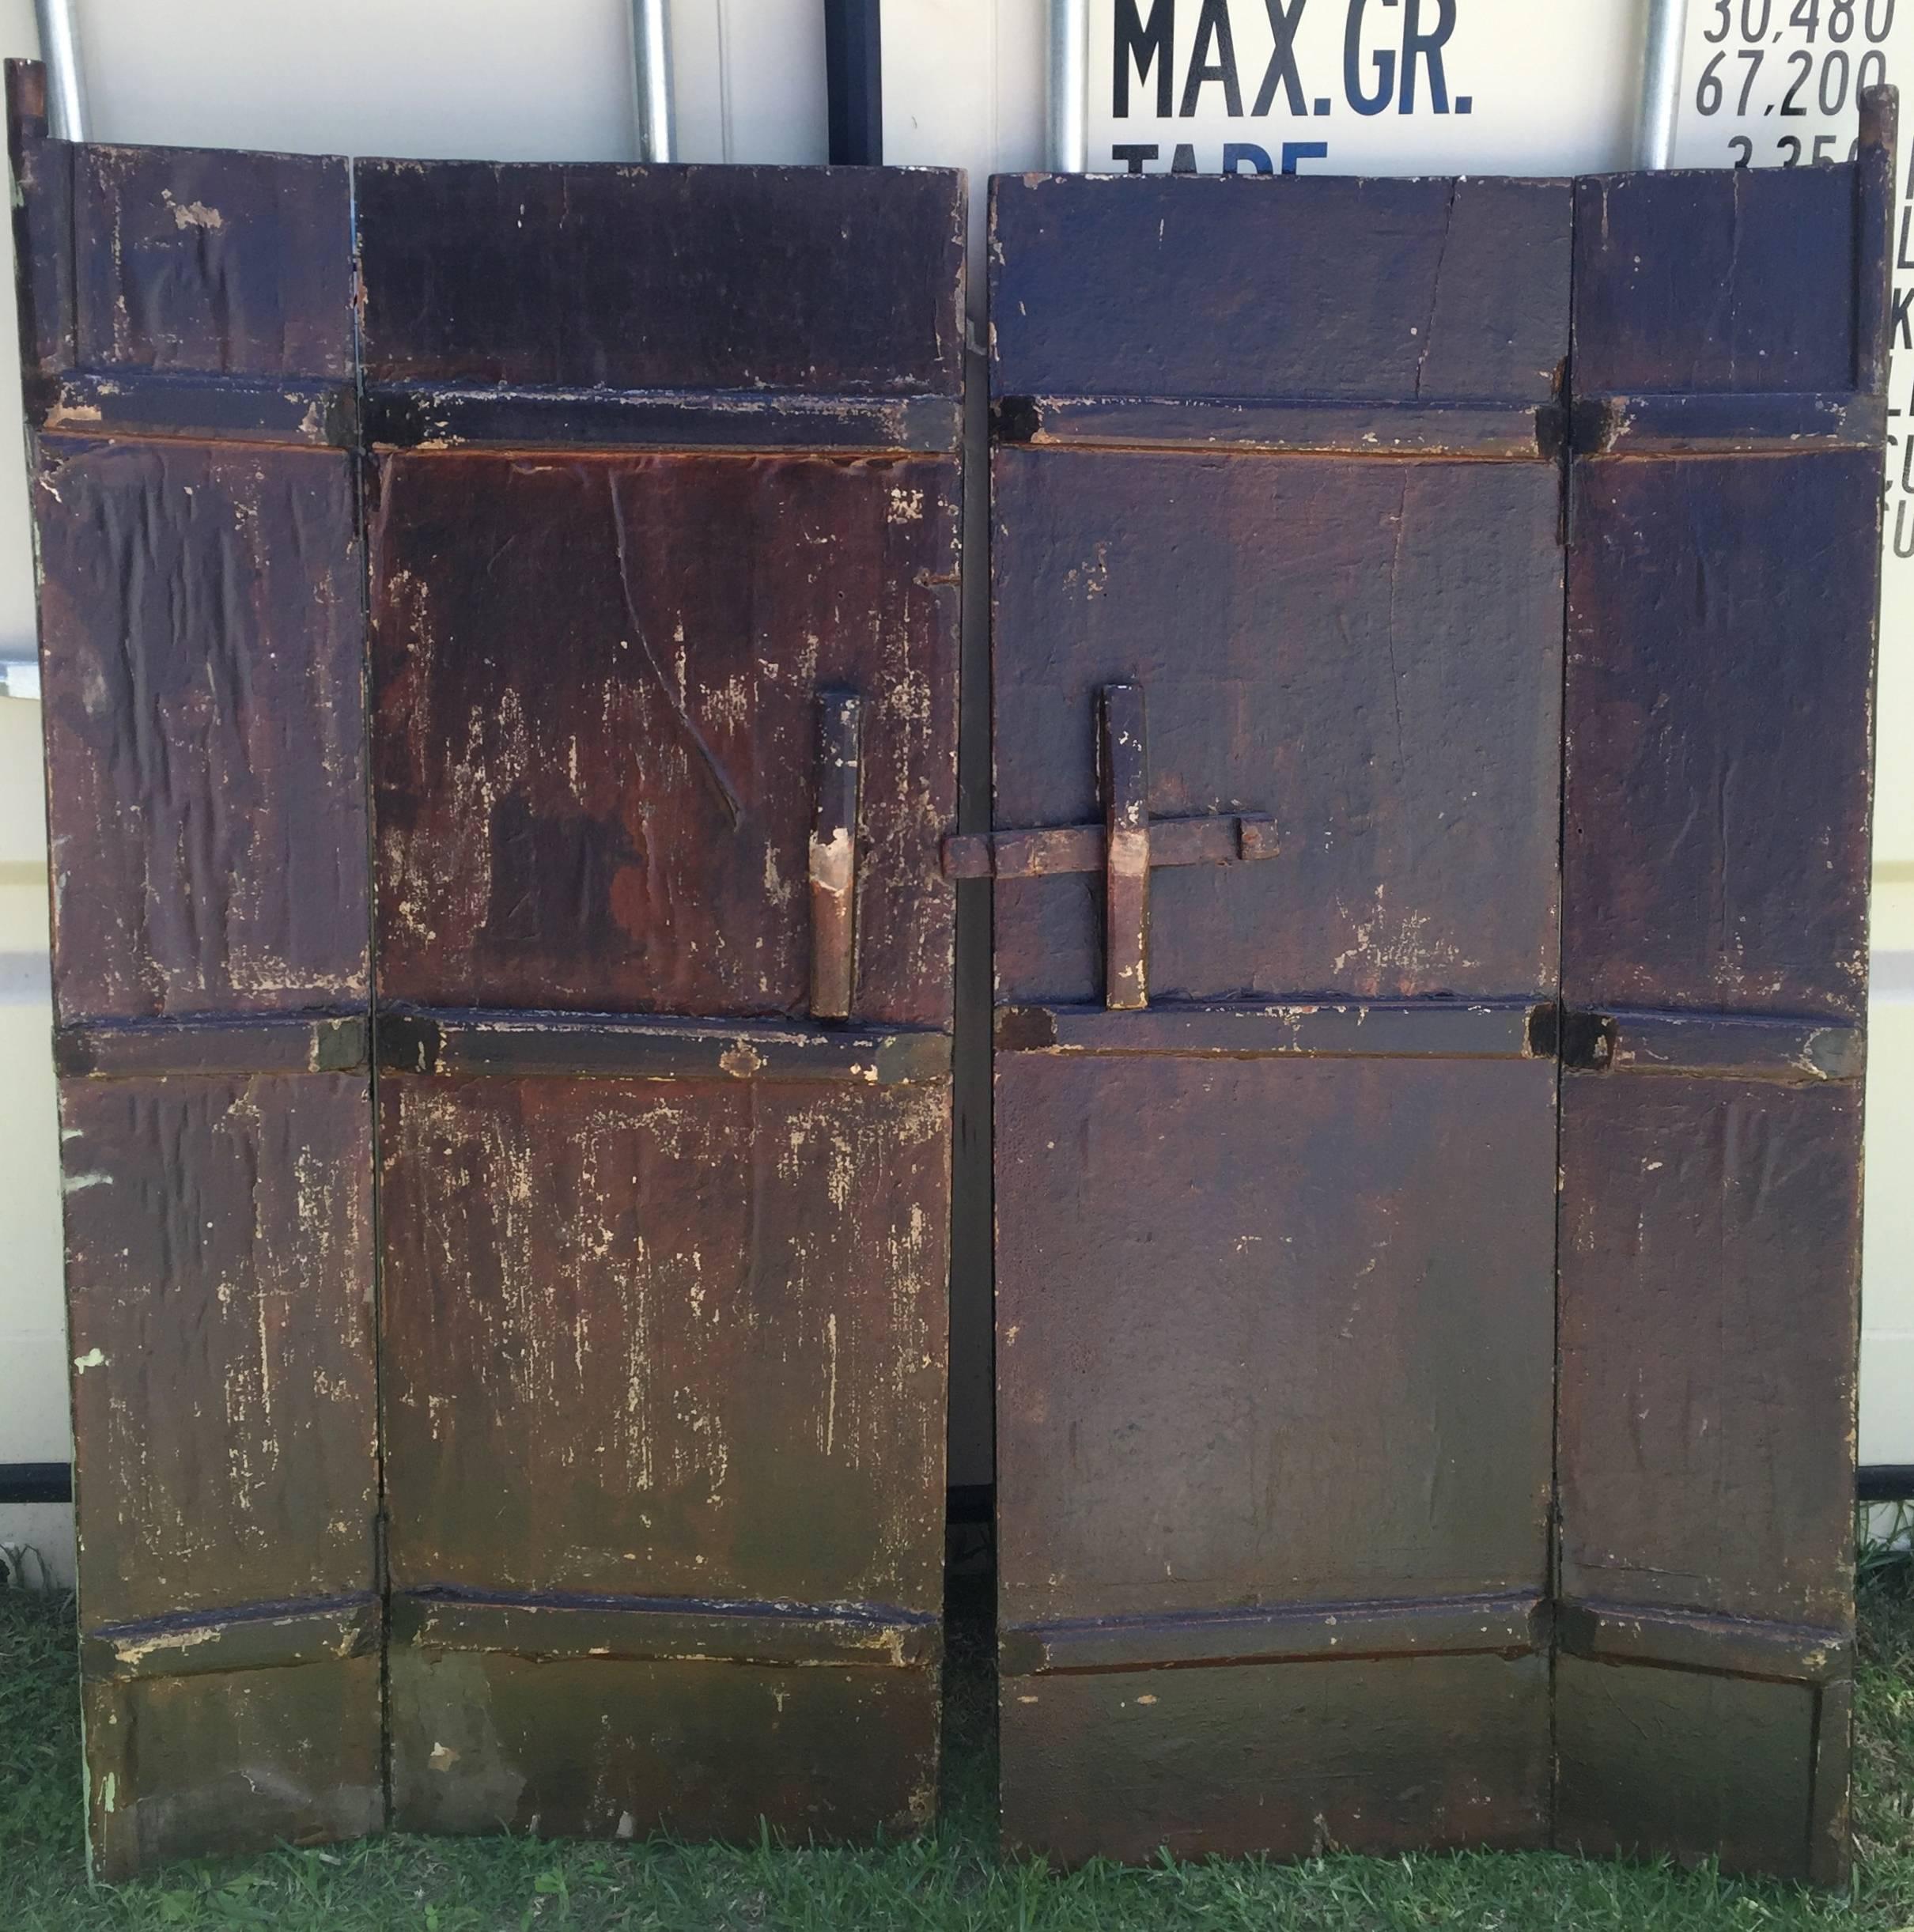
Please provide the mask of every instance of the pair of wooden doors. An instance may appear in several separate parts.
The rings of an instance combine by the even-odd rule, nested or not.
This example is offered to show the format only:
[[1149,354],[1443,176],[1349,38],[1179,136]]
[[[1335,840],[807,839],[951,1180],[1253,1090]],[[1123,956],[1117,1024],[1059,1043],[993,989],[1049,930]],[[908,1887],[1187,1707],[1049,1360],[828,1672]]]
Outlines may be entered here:
[[1833,1881],[1846,1869],[1852,1455],[1871,692],[1885,391],[1891,105],[1878,97],[1847,167],[1540,182],[1000,180],[993,204],[995,833],[963,853],[994,875],[1001,1759],[1007,1836],[1062,1858],[1460,1845],[1667,1852]]
[[928,1816],[937,1752],[953,880],[994,878],[1002,1720],[1006,1837],[1065,1856],[1465,1843],[1674,1850],[1831,1877],[1844,1856],[1846,1594],[1868,751],[1889,170],[1880,110],[1847,168],[1568,183],[1004,180],[994,191],[994,831],[953,832],[963,342],[961,183],[938,172],[422,165],[67,146],[44,138],[32,70],[14,70],[13,137],[43,595],[93,1844],[108,1873],[181,1852],[406,1827],[867,1835]]
[[934,1801],[940,1702],[953,898],[939,854],[955,806],[963,194],[951,173],[417,164],[64,145],[45,138],[37,70],[14,68],[13,123],[46,680],[92,1848],[108,1876],[175,1855],[401,1828],[642,1836],[655,1829],[861,1837],[921,1824]]

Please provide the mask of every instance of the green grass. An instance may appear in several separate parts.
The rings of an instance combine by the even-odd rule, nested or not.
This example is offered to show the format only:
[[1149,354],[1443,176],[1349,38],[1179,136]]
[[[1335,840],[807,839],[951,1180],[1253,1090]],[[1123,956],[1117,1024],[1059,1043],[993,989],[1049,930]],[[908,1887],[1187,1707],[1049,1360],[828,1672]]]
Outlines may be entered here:
[[1298,1866],[1212,1862],[1131,1871],[1099,1866],[1067,1875],[997,1859],[991,1847],[992,1718],[987,1662],[976,1636],[955,1648],[944,1822],[928,1839],[861,1853],[654,1845],[561,1845],[521,1839],[448,1841],[395,1836],[354,1846],[178,1867],[151,1883],[89,1892],[83,1881],[71,1606],[0,1595],[0,1932],[261,1926],[293,1932],[522,1932],[531,1927],[660,1932],[758,1928],[1089,1932],[1188,1926],[1273,1932],[1382,1932],[1392,1928],[1547,1929],[1547,1932],[1666,1932],[1839,1926],[1862,1932],[1914,1928],[1914,1575],[1905,1563],[1879,1565],[1865,1586],[1859,1708],[1859,1870],[1852,1892],[1833,1896],[1668,1869],[1589,1864],[1553,1855],[1320,1858]]

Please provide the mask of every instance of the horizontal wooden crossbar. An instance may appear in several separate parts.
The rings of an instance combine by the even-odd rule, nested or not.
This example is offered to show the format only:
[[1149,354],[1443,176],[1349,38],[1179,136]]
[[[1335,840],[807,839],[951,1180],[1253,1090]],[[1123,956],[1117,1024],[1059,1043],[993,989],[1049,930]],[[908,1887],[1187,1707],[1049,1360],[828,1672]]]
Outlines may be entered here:
[[57,1027],[53,1042],[56,1071],[64,1077],[120,1078],[355,1072],[367,1065],[368,1020],[365,1015],[287,1015],[73,1023]]
[[1852,393],[1685,393],[1579,397],[1573,410],[1573,447],[1576,455],[1738,454],[1878,448],[1886,432],[1886,403],[1884,395]]
[[721,1020],[639,1015],[485,1010],[387,1010],[378,1016],[379,1064],[389,1072],[422,1076],[667,1079],[713,1077],[739,1080],[860,1082],[880,1087],[915,1083],[947,1078],[951,1065],[951,1036],[942,1030],[815,1025],[803,1022]]
[[1865,1068],[1865,1033],[1853,1023],[1824,1019],[1615,1008],[1597,1012],[1572,1010],[1564,1015],[1563,1061],[1572,1069],[1614,1073],[1699,1075],[1798,1084],[1859,1080]]
[[1240,1002],[1211,1004],[1162,1004],[1137,1011],[1112,1011],[1100,1005],[1023,1004],[1000,1007],[996,1017],[996,1045],[1000,1051],[1088,1056],[1157,1055],[1234,1058],[1332,1057],[1379,1058],[1550,1058],[1554,1053],[1549,1029],[1555,1008],[1530,1000],[1477,1001],[1431,1000],[1402,1001]]
[[352,448],[359,440],[357,391],[352,383],[284,380],[136,369],[116,369],[111,372],[76,372],[29,383],[28,403],[32,418],[44,431],[95,436],[145,437]]
[[1017,1676],[1235,1664],[1317,1662],[1427,1654],[1524,1654],[1546,1644],[1546,1605],[1538,1594],[1507,1594],[1424,1600],[1326,1603],[1012,1625],[1001,1632],[999,1657],[1005,1674]]
[[997,440],[1006,444],[1201,449],[1373,456],[1440,455],[1534,460],[1551,457],[1561,441],[1562,414],[1558,406],[1340,399],[1250,399],[1071,395],[1003,397],[993,406]]
[[1846,1677],[1852,1668],[1853,1640],[1848,1631],[1652,1606],[1583,1601],[1563,1603],[1557,1607],[1558,1644],[1564,1651],[1591,1660],[1658,1665],[1774,1681],[1821,1684]]
[[887,1606],[801,1604],[567,1594],[510,1595],[428,1589],[394,1594],[391,1607],[392,1640],[417,1647],[500,1653],[541,1658],[610,1658],[728,1662],[773,1665],[837,1664],[924,1669],[935,1665],[941,1656],[942,1626],[937,1616]]
[[331,1598],[251,1605],[96,1627],[81,1631],[82,1673],[93,1681],[195,1675],[276,1668],[369,1654],[379,1647],[383,1609],[376,1595],[367,1591]]
[[[943,869],[947,877],[1009,879],[1104,871],[1108,834],[1101,823],[947,836],[943,846]],[[1148,825],[1152,868],[1253,862],[1278,856],[1279,843],[1273,821],[1265,815],[1244,814],[1150,819]]]
[[375,448],[449,449],[465,446],[501,448],[780,449],[914,452],[953,452],[961,440],[961,401],[950,395],[823,395],[794,391],[649,391],[373,384],[365,401],[366,440]]

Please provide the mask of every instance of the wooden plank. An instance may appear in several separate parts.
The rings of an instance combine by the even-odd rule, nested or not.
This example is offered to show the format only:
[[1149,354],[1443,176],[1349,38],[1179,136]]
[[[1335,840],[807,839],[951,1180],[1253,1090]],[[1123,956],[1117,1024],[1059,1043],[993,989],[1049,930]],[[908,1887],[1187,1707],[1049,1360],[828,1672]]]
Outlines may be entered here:
[[270,1848],[359,1838],[382,1829],[385,1816],[381,1659],[357,1655],[279,1668],[84,1683],[81,1708],[90,1768],[85,1790],[90,1872],[95,1879],[117,1883],[186,1857],[253,1855]]
[[643,1839],[658,1830],[757,1843],[766,1831],[796,1844],[857,1843],[921,1832],[935,1815],[940,1681],[935,1667],[887,1670],[828,1663],[773,1667],[597,1658],[537,1662],[513,1655],[400,1647],[392,1656],[393,1807],[397,1824],[410,1831]]
[[1728,1873],[1806,1877],[1818,1695],[1813,1688],[1645,1665],[1628,1666],[1561,1656],[1556,1663],[1557,1745],[1560,1764],[1554,1842],[1562,1850],[1594,1858],[1713,1858]]
[[811,921],[811,1016],[819,1019],[847,1019],[856,1000],[856,938],[862,700],[854,693],[827,690],[819,698],[815,813],[808,851],[808,875]]
[[[371,1583],[378,1489],[373,1326],[370,1117],[365,1074],[301,1073],[66,1080],[62,1087],[62,1166],[83,1630],[187,1613],[213,1616],[236,1606],[350,1596]],[[136,1766],[119,1765],[129,1794],[140,1786]],[[111,1757],[94,1758],[96,1776],[116,1768]]]
[[384,1369],[391,1579],[395,1593],[444,1590],[487,1597],[531,1594],[857,1606],[933,1617],[940,1611],[950,1128],[948,1087],[528,1079],[381,1082]]
[[376,448],[454,448],[463,446],[790,450],[948,451],[956,448],[961,436],[961,406],[952,395],[895,396],[819,394],[808,390],[649,391],[636,392],[550,387],[481,388],[422,384],[373,386],[365,397],[367,440]]
[[1548,1843],[1549,1662],[1542,1656],[1470,1655],[1058,1675],[1005,1683],[1000,1713],[1006,1847],[1071,1866],[1100,1855],[1146,1865],[1163,1855],[1304,1858],[1357,1847],[1388,1854],[1443,1847],[1535,1848]]
[[[1865,1008],[1873,675],[1881,490],[1877,453],[1851,451],[1784,459],[1727,456],[1577,461],[1569,595],[1568,733],[1564,824],[1564,997],[1572,1008],[1733,1010],[1859,1021]],[[1712,176],[1696,193],[1720,195]]]
[[1823,1684],[1852,1675],[1854,1645],[1850,1630],[1819,1628],[1638,1605],[1572,1601],[1558,1605],[1557,1620],[1559,1647],[1570,1655],[1619,1663],[1649,1663],[1779,1681]]
[[368,383],[643,391],[766,389],[887,398],[962,393],[966,224],[963,177],[952,171],[687,165],[548,164],[360,161],[354,168],[364,282],[364,360]]
[[330,450],[40,435],[33,496],[41,571],[41,657],[51,836],[61,858],[53,918],[55,999],[60,1020],[195,1018],[365,1004],[368,992],[367,813],[364,745],[362,569],[351,458]]
[[1618,1008],[1604,1015],[1572,1015],[1564,1035],[1564,1064],[1580,1070],[1697,1075],[1803,1084],[1859,1079],[1865,1068],[1865,1034],[1853,1023],[1731,1013],[1672,1012]]
[[1120,1015],[1096,1006],[1000,1005],[997,1011],[994,1040],[998,1051],[1070,1055],[1225,1057],[1333,1057],[1367,1058],[1553,1058],[1548,1036],[1554,1009],[1520,1000],[1500,1002],[1423,1000],[1178,1005]]
[[[1554,1066],[1547,1061],[1205,1060],[1004,1054],[997,1059],[1000,1622],[1006,1628],[1103,1617],[1177,1616],[1256,1603],[1266,1611],[1389,1598],[1540,1594],[1545,1586],[1547,1501],[1553,1456]],[[1496,1238],[1484,1240],[1479,1198],[1484,1175],[1495,1176]],[[1413,1442],[1421,1480],[1404,1482],[1396,1445]]]
[[884,1087],[940,1081],[951,1073],[951,1036],[936,1028],[902,1031],[758,1022],[701,1022],[646,1015],[516,1011],[421,1011],[385,1009],[377,1020],[380,1066],[392,1072],[421,1076],[766,1082],[845,1082]]
[[[1106,870],[1108,831],[1100,824],[948,836],[943,844],[943,869],[946,877],[1014,879]],[[1250,862],[1278,856],[1280,848],[1274,823],[1265,814],[1238,814],[1150,820],[1149,863],[1152,868]]]
[[1861,1090],[1853,1083],[1797,1087],[1707,1076],[1626,1079],[1570,1072],[1563,1079],[1560,1408],[1560,1586],[1564,1596],[1844,1630],[1852,1620],[1848,1557],[1854,1495],[1852,1431],[1857,1345]]
[[723,1019],[796,1019],[808,1012],[811,989],[808,871],[819,690],[909,690],[911,713],[872,705],[860,770],[868,843],[860,856],[859,1017],[885,1028],[949,1025],[955,888],[936,873],[938,844],[955,822],[959,505],[954,456],[844,462],[822,456],[569,454],[562,460],[415,451],[382,459],[372,612],[381,983],[385,998],[426,1008],[554,1008]]
[[1256,402],[1202,397],[1003,396],[993,406],[993,431],[1000,442],[1046,446],[1148,447],[1372,456],[1443,454],[1532,460],[1553,454],[1563,440],[1560,412],[1552,405],[1404,402],[1384,400],[1334,402],[1280,398]]
[[1861,238],[1854,168],[1744,168],[1586,176],[1575,183],[1575,384],[1577,398],[1692,391],[1749,395],[1853,392],[1856,368],[1855,270]]
[[[993,395],[1061,399],[1074,396],[1546,405],[1556,399],[1567,350],[1571,202],[1566,182],[1286,179],[1246,184],[1216,177],[1155,176],[1139,179],[1059,176],[998,176],[991,185]],[[1197,262],[1213,286],[1231,291],[1226,316],[1192,310],[1189,276]]]
[[1662,395],[1602,395],[1578,399],[1573,415],[1573,445],[1578,455],[1643,455],[1798,453],[1821,449],[1878,448],[1886,435],[1886,403],[1879,395],[1688,392]]
[[1144,693],[1137,685],[1118,684],[1103,687],[1101,709],[1100,770],[1105,811],[1105,1004],[1111,1009],[1140,1009],[1147,1006],[1151,851],[1147,728]]
[[1214,1611],[1184,1616],[1090,1620],[1007,1628],[1000,1634],[1000,1668],[1007,1677],[1175,1665],[1279,1662],[1434,1654],[1526,1654],[1545,1643],[1545,1604],[1538,1596],[1488,1595],[1425,1602],[1392,1601],[1284,1606],[1277,1609]]
[[132,369],[105,373],[74,372],[49,379],[37,397],[38,426],[84,435],[126,435],[346,448],[356,448],[358,439],[358,402],[354,386],[347,383],[240,378]]
[[[1280,853],[1258,864],[1157,869],[1151,879],[1152,1001],[1554,996],[1558,975],[1562,573],[1560,478],[1552,465],[1001,448],[994,454],[994,825],[1004,830],[1094,823],[1103,815],[1094,777],[1095,692],[1107,682],[1138,682],[1148,692],[1153,855],[1167,819],[1248,811],[1269,813],[1282,833]],[[993,898],[998,996],[1011,1003],[1089,1002],[1103,996],[1102,895],[1079,877],[1000,879]]]
[[343,1074],[366,1066],[369,1024],[365,1013],[313,1016],[289,1015],[191,1021],[104,1021],[59,1026],[53,1038],[55,1068],[62,1076],[109,1079],[312,1072]]
[[374,1654],[381,1649],[384,1622],[380,1598],[368,1591],[316,1603],[282,1603],[229,1608],[206,1615],[179,1614],[132,1623],[97,1626],[82,1634],[82,1672],[89,1680],[147,1678],[272,1669]]
[[942,1654],[941,1621],[938,1615],[883,1606],[717,1602],[695,1598],[650,1598],[580,1594],[482,1597],[465,1594],[415,1590],[394,1598],[392,1642],[433,1650],[496,1651],[530,1658],[713,1661],[767,1665],[856,1665],[896,1669],[935,1666]]

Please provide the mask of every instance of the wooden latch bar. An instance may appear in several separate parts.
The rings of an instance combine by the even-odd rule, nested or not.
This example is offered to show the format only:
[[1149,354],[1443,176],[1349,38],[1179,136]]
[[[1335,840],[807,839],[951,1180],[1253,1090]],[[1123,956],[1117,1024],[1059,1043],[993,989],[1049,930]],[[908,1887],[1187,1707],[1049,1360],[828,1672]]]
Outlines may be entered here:
[[825,1019],[848,1019],[852,1009],[855,974],[856,845],[858,817],[861,701],[855,693],[827,690],[819,698],[815,817],[809,849],[809,877],[811,920],[811,1016]]
[[1105,687],[1103,695],[1100,760],[1105,813],[1106,1005],[1111,1009],[1140,1010],[1148,1004],[1148,908],[1151,837],[1148,806],[1148,773],[1144,694],[1140,685],[1119,684]]

